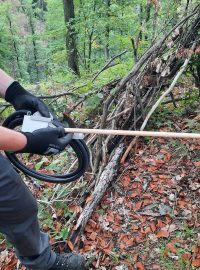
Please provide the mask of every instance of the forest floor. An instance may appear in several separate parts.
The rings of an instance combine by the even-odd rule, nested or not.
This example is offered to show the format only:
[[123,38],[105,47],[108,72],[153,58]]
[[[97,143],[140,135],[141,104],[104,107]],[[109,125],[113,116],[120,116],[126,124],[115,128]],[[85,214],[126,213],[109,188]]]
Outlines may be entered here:
[[[82,245],[80,251],[85,254],[90,263],[89,269],[114,270],[181,270],[200,269],[200,218],[199,214],[200,200],[200,142],[196,140],[160,139],[140,139],[137,145],[132,151],[128,160],[120,169],[116,179],[107,191],[85,228],[82,238]],[[0,270],[24,269],[17,260],[12,249],[7,247],[4,239],[0,244]],[[188,123],[195,123],[194,117],[172,116],[160,130],[188,130]]]

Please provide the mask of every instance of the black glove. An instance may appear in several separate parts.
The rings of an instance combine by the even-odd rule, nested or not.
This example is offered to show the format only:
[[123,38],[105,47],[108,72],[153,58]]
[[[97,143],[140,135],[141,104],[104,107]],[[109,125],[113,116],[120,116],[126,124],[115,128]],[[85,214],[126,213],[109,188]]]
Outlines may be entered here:
[[29,110],[33,113],[37,111],[39,111],[43,117],[50,117],[50,113],[48,107],[38,98],[33,95],[27,91],[16,81],[14,81],[7,89],[5,95],[5,100],[13,105],[16,110],[20,110],[22,109]]
[[64,150],[66,146],[71,140],[71,136],[66,135],[64,129],[65,128],[60,127],[58,128],[45,128],[36,130],[31,133],[27,132],[22,133],[26,136],[27,140],[27,145],[21,150],[17,152],[19,153],[31,153],[35,154],[48,155],[55,154],[59,152]]

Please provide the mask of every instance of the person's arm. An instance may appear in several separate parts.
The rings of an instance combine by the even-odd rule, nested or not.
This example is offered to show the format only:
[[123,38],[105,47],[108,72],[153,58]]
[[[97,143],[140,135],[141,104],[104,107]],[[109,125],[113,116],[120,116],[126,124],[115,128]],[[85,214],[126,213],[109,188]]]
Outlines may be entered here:
[[[32,133],[23,133],[17,132],[0,126],[0,150],[10,151],[17,152],[25,153],[46,154],[58,153],[58,152],[62,151],[71,140],[72,136],[66,135],[64,129],[60,123],[58,128],[54,128],[42,129],[37,130]],[[1,69],[0,70],[0,96],[5,98],[5,100],[9,102],[13,105],[16,110],[24,109],[33,112],[39,111],[43,115],[41,116],[50,117],[50,112],[47,106],[38,98],[33,95],[27,91],[16,81]]]
[[0,96],[4,98],[5,96],[6,91],[9,86],[14,82],[14,79],[11,77],[1,69],[0,70]]
[[19,132],[2,127],[0,127],[0,150],[9,151],[14,151],[14,152],[18,151],[22,149],[26,146],[27,143],[27,139],[25,135]]
[[33,113],[37,111],[39,111],[43,117],[50,117],[50,112],[48,108],[44,103],[44,102],[23,88],[18,81],[16,81],[1,69],[0,70],[0,96],[4,98],[7,102],[11,103],[16,110],[28,110],[32,112]]
[[71,139],[65,134],[65,130],[61,127],[57,128],[45,128],[36,130],[31,133],[27,132],[23,133],[12,130],[2,127],[0,127],[0,150],[16,152],[21,153],[28,153],[46,155],[54,154],[64,150],[67,145]]

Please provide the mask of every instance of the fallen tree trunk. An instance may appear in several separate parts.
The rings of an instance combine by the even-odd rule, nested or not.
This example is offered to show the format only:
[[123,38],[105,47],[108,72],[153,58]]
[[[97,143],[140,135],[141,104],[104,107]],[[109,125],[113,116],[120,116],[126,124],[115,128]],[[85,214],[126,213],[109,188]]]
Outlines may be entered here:
[[72,242],[76,237],[78,234],[82,232],[87,222],[91,216],[94,210],[100,201],[105,192],[112,181],[116,174],[119,162],[120,157],[124,149],[124,145],[122,144],[117,148],[116,148],[109,162],[106,166],[100,177],[99,181],[95,187],[94,190],[91,195],[91,199],[86,205],[84,209],[80,215],[76,223],[75,229],[72,234],[71,237]]

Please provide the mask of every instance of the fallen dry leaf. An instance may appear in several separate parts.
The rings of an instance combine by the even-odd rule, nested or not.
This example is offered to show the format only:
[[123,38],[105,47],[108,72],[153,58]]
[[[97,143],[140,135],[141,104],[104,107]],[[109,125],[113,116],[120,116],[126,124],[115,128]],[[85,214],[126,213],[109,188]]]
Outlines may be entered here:
[[134,209],[136,211],[140,209],[143,203],[144,202],[140,201],[136,203]]
[[200,259],[196,259],[192,261],[192,266],[199,267],[200,267]]
[[122,183],[124,187],[128,187],[131,181],[131,180],[130,176],[124,176],[122,180]]
[[136,265],[137,270],[145,270],[145,268],[142,262],[137,262]]
[[93,200],[93,196],[91,195],[87,197],[85,203],[86,201],[86,204],[91,201]]
[[190,260],[191,258],[191,253],[185,253],[183,254],[182,255],[182,259],[186,262]]
[[171,243],[168,243],[166,249],[167,249],[173,253],[176,254],[177,252],[177,251],[173,243],[169,242]]
[[194,162],[194,164],[196,167],[200,167],[200,161],[196,161],[198,162]]
[[170,224],[167,225],[161,229],[168,231],[170,233],[177,230],[178,229],[176,225],[174,224],[173,224],[168,225]]
[[90,239],[94,241],[96,239],[97,235],[97,233],[96,232],[92,232],[89,236]]
[[153,221],[150,225],[152,231],[155,232],[156,231],[156,227],[154,222]]
[[165,230],[161,230],[157,233],[157,237],[160,238],[162,237],[165,238],[169,237],[169,232]]
[[134,198],[138,196],[139,196],[139,192],[132,192],[129,196],[132,198]]

